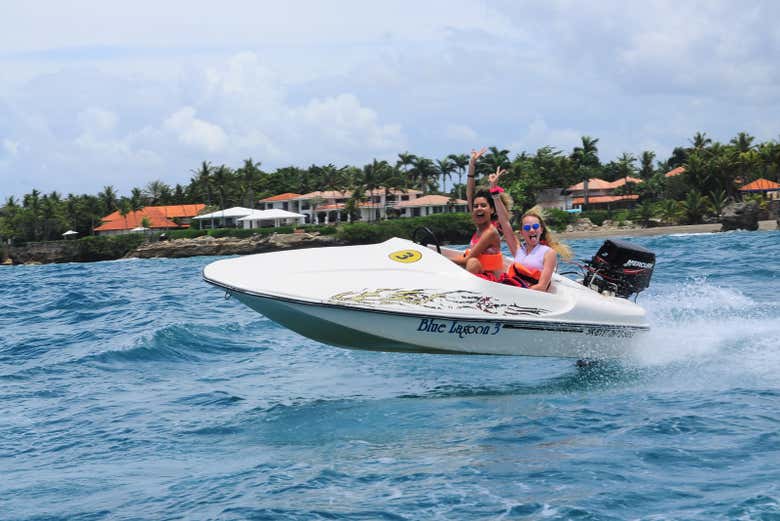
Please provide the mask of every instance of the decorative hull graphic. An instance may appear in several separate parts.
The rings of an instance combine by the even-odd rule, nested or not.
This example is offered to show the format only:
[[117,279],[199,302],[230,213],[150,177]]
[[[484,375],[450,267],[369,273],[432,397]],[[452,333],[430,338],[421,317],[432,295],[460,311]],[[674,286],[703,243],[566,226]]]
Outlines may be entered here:
[[445,291],[426,289],[377,288],[343,292],[332,296],[329,301],[336,304],[349,304],[379,306],[389,309],[393,308],[406,309],[411,305],[422,309],[481,312],[489,315],[504,316],[515,316],[528,315],[539,316],[550,311],[536,307],[524,307],[511,302],[503,302],[495,297],[465,290]]

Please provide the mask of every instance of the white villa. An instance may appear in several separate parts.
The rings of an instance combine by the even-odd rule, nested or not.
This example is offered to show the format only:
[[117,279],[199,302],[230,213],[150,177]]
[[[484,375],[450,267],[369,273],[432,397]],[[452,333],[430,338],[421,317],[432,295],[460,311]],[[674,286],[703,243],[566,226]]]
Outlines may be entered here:
[[[358,205],[361,221],[374,221],[393,216],[404,217],[426,216],[438,213],[466,212],[466,202],[460,199],[452,200],[448,196],[436,195],[422,195],[421,191],[412,189],[404,190],[389,189],[386,194],[384,187],[365,192],[365,200]],[[287,193],[277,195],[260,200],[259,203],[266,209],[280,209],[305,214],[308,223],[327,223],[351,220],[346,208],[346,203],[352,196],[352,191],[316,191],[305,194]]]
[[210,228],[241,227],[245,229],[251,229],[265,227],[274,227],[304,224],[306,219],[305,215],[279,209],[259,210],[241,207],[230,208],[196,216],[192,219],[199,223],[199,228]]

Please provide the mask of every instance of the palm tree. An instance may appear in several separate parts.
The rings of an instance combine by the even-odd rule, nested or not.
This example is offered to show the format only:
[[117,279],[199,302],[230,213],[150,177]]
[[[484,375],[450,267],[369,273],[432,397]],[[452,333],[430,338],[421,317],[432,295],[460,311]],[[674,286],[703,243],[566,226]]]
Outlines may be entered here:
[[132,211],[131,204],[127,199],[123,199],[119,204],[119,213],[123,218],[125,223],[125,227],[126,231],[129,228],[127,220],[127,215]]
[[442,159],[436,160],[436,168],[438,172],[441,177],[442,184],[441,185],[441,190],[444,191],[446,183],[447,178],[452,179],[452,175],[456,168],[457,168],[454,162],[448,156]]
[[44,195],[41,199],[41,215],[43,223],[42,239],[45,241],[51,239],[52,227],[55,224],[57,211],[58,195],[56,192],[52,192],[55,197]]
[[[379,161],[375,159],[369,164],[363,167],[361,179],[359,184],[360,188],[355,191],[367,194],[371,197],[374,191],[381,185],[382,181],[387,175],[387,170],[392,168],[386,160]],[[374,215],[373,206],[369,214],[369,221],[373,220]]]
[[155,180],[147,184],[144,190],[144,194],[149,200],[149,204],[153,206],[161,203],[166,194],[170,195],[171,188],[165,183],[159,180]]
[[690,141],[693,149],[697,151],[701,151],[705,149],[708,145],[712,144],[712,139],[708,138],[706,132],[702,133],[697,131],[696,133]]
[[435,180],[438,174],[436,167],[433,161],[427,158],[417,157],[414,163],[414,166],[411,172],[418,188],[425,194],[432,188],[436,188],[436,182]]
[[642,225],[646,227],[655,213],[655,208],[654,204],[649,201],[645,201],[637,205],[635,209],[636,213],[640,218]]
[[583,208],[587,211],[589,204],[589,179],[595,172],[595,170],[600,164],[597,145],[599,139],[588,136],[581,136],[581,146],[574,148],[572,153],[571,158],[574,163],[578,178],[583,182],[584,198]]
[[458,196],[461,200],[463,197],[462,191],[463,189],[462,177],[465,175],[469,162],[469,156],[466,154],[452,154],[448,156],[451,159],[458,171],[458,178],[459,192]]
[[65,201],[64,210],[67,223],[70,228],[78,231],[80,218],[82,216],[81,205],[81,199],[70,192]]
[[195,175],[191,182],[193,184],[198,187],[202,197],[205,196],[207,206],[212,206],[212,180],[211,176],[214,170],[211,164],[207,161],[203,161],[200,168],[192,171]]
[[236,172],[240,177],[242,185],[242,191],[246,196],[243,202],[249,208],[254,209],[256,204],[255,201],[254,186],[261,173],[260,168],[262,162],[254,162],[251,157],[244,160],[244,164]]
[[131,191],[131,195],[130,200],[131,206],[134,211],[140,210],[144,206],[144,196],[139,188],[133,188]]
[[687,218],[689,223],[694,224],[699,224],[709,209],[709,205],[706,197],[702,196],[697,190],[691,190],[688,194],[685,200],[681,204],[681,208]]
[[618,159],[617,170],[618,178],[625,178],[627,181],[627,178],[636,174],[636,169],[634,165],[636,161],[636,157],[629,153],[624,152]]
[[476,166],[476,174],[486,176],[495,172],[498,168],[507,169],[512,165],[509,159],[509,150],[505,149],[499,149],[494,146],[490,146],[487,151],[479,160]]
[[668,224],[672,224],[676,222],[680,213],[680,206],[678,202],[672,199],[665,199],[657,203],[656,208],[656,212],[661,221]]
[[417,159],[416,155],[412,154],[407,151],[407,152],[397,154],[399,159],[396,162],[396,166],[400,168],[404,172],[408,172],[414,164]]
[[723,210],[728,203],[729,200],[725,191],[722,190],[718,192],[710,192],[709,197],[709,202],[711,207],[719,220]]
[[224,211],[225,205],[225,196],[228,189],[228,186],[231,180],[231,172],[229,168],[223,164],[216,168],[212,176],[213,182],[219,194],[220,204],[220,209]]
[[644,180],[648,180],[652,177],[655,172],[653,167],[653,163],[655,159],[655,152],[649,151],[643,151],[640,157],[640,167],[639,174],[640,178]]
[[30,194],[26,194],[23,199],[23,207],[27,210],[27,214],[31,220],[29,233],[24,234],[32,237],[33,240],[37,240],[40,237],[39,226],[41,210],[41,205],[40,192],[34,188]]
[[739,153],[744,153],[749,151],[754,148],[753,142],[755,138],[747,133],[745,132],[739,132],[738,135],[730,140],[730,143],[736,147]]
[[91,224],[90,231],[90,235],[94,235],[95,221],[104,215],[101,212],[101,202],[99,198],[95,196],[85,195],[84,198],[84,207],[90,219]]
[[405,193],[405,179],[398,167],[388,164],[387,167],[383,167],[380,169],[379,180],[379,185],[384,188],[385,213],[385,217],[387,217],[387,209],[392,206],[389,203],[390,190],[400,190]]
[[319,182],[320,186],[326,190],[335,191],[342,191],[345,187],[345,178],[343,169],[339,169],[333,164],[331,163],[323,167],[318,167],[312,166],[311,170],[316,171],[316,172],[320,178]]
[[101,200],[103,204],[105,213],[108,214],[112,213],[113,211],[117,209],[117,204],[118,198],[113,186],[107,185],[109,186],[104,186],[103,190],[97,195]]

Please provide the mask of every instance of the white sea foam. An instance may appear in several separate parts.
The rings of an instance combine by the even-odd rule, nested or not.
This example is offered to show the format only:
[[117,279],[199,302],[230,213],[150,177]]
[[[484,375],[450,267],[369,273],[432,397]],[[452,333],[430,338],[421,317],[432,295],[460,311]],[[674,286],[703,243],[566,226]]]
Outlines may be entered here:
[[688,387],[726,387],[752,384],[759,380],[770,386],[780,382],[780,352],[776,349],[777,339],[780,335],[780,324],[774,306],[755,301],[735,289],[715,286],[702,279],[683,284],[670,291],[663,291],[644,301],[651,324],[651,332],[639,341],[634,362],[645,367],[674,366],[680,369],[679,378],[669,378],[678,384]]

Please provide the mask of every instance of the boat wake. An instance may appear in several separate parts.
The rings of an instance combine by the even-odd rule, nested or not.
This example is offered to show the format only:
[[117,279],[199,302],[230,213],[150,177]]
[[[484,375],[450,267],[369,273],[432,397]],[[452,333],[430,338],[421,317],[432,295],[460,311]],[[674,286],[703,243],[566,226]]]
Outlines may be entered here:
[[645,298],[643,302],[648,312],[652,330],[640,341],[635,357],[629,362],[638,367],[675,369],[692,378],[691,383],[698,381],[705,385],[736,385],[746,377],[766,379],[767,383],[780,381],[780,353],[776,349],[776,340],[780,335],[780,307],[776,302],[754,300],[736,289],[716,286],[703,279],[695,279],[673,287],[659,287],[655,293]]

